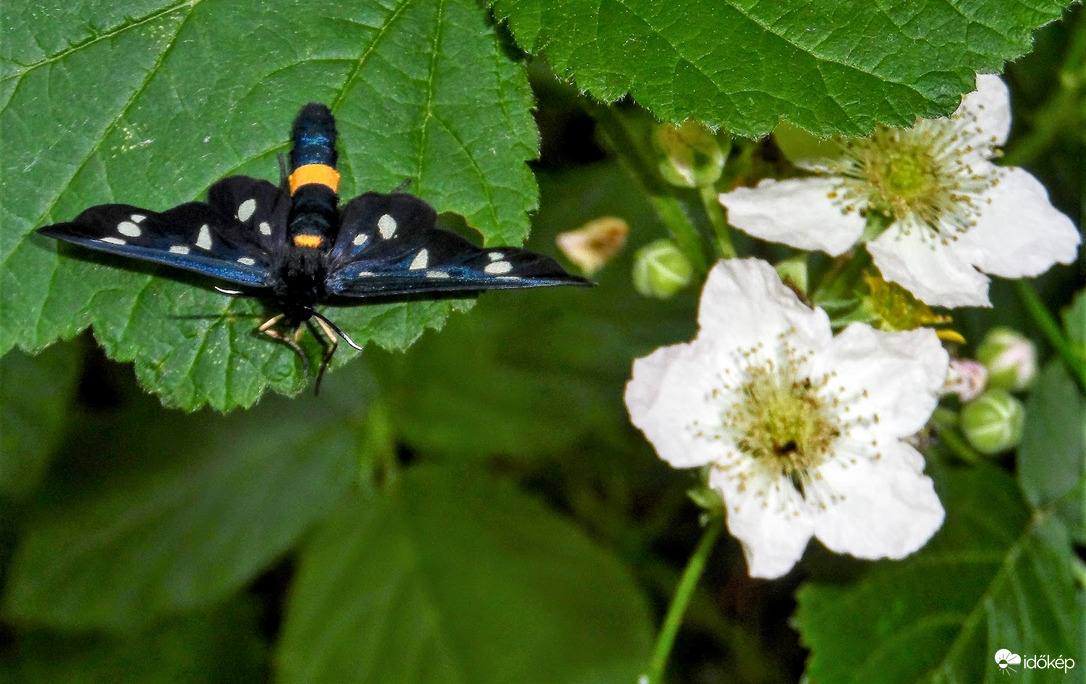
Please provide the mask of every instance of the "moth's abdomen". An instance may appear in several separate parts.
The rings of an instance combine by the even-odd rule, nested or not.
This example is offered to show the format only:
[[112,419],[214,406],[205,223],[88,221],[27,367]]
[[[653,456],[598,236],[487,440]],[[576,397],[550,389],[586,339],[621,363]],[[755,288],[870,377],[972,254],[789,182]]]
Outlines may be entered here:
[[319,103],[309,103],[300,112],[294,124],[292,139],[293,147],[291,153],[291,171],[295,170],[304,165],[317,164],[336,167],[337,155],[335,148],[336,134],[334,118],[327,106]]
[[289,182],[291,194],[297,198],[297,191],[307,185],[326,186],[334,195],[338,190],[339,174],[335,169],[337,154],[335,149],[336,133],[334,118],[326,105],[317,103],[308,103],[301,111],[295,121],[292,134],[291,171]]

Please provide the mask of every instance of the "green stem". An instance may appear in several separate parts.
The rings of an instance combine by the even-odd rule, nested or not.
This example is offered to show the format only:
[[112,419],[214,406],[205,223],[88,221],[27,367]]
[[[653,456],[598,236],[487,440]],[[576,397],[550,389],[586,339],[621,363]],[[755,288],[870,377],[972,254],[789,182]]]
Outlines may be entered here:
[[657,639],[648,669],[638,680],[643,684],[661,684],[665,667],[687,607],[694,593],[713,547],[723,528],[723,517],[716,516],[709,522],[695,551],[682,574]]
[[983,455],[971,446],[961,433],[958,426],[959,421],[957,412],[947,407],[939,407],[934,412],[931,419],[932,426],[943,445],[953,453],[962,463],[977,464],[984,459]]
[[862,278],[865,269],[870,263],[870,257],[865,249],[858,249],[849,255],[836,258],[828,273],[823,276],[819,285],[814,287],[810,295],[811,301],[818,305],[827,304],[831,306],[843,302],[850,303],[855,301],[857,297],[857,286]]
[[1071,43],[1065,53],[1064,62],[1059,75],[1059,90],[1038,108],[1033,116],[1031,129],[1022,137],[1014,141],[1014,146],[1003,156],[1002,163],[1009,166],[1021,166],[1040,158],[1047,149],[1061,137],[1082,129],[1082,92],[1086,84],[1086,33],[1079,25],[1078,30],[1071,30]]
[[1019,166],[1026,165],[1040,158],[1048,148],[1055,144],[1061,136],[1067,135],[1068,131],[1076,130],[1080,124],[1080,97],[1077,90],[1062,88],[1044,103],[1033,118],[1033,126],[1027,134],[1014,141],[1013,147],[1004,154],[1001,160],[1003,166]]
[[399,463],[396,452],[395,435],[390,411],[386,400],[374,391],[374,398],[371,402],[359,433],[365,436],[359,457],[359,465],[357,475],[357,482],[360,490],[373,494],[374,475],[378,473],[381,480],[386,483],[394,481],[399,477]]
[[1049,342],[1061,356],[1072,374],[1079,383],[1082,390],[1086,393],[1086,361],[1067,338],[1057,322],[1034,289],[1031,283],[1024,279],[1020,279],[1015,282],[1016,293],[1034,322],[1038,326]]
[[700,235],[680,204],[674,197],[667,195],[656,195],[650,194],[649,199],[657,214],[664,224],[673,240],[686,257],[699,277],[707,273],[708,268],[702,244]]
[[637,130],[637,126],[631,115],[623,112],[618,105],[592,107],[591,112],[600,130],[610,141],[615,152],[630,170],[645,190],[651,203],[673,240],[690,262],[698,276],[704,276],[708,268],[700,233],[683,210],[681,205],[661,183],[656,171],[649,162],[650,155],[643,149],[642,131]]
[[737,254],[730,237],[730,230],[721,205],[719,201],[717,192],[713,186],[700,186],[699,193],[703,207],[715,233],[717,254],[722,259],[736,258]]

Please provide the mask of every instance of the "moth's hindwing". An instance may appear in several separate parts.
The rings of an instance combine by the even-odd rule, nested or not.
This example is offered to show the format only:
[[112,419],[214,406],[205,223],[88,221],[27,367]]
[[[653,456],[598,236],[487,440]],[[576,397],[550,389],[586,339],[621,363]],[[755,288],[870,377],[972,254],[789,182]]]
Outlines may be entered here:
[[280,189],[266,181],[237,176],[220,180],[209,189],[209,202],[190,202],[160,213],[127,205],[115,204],[90,207],[70,222],[56,224],[38,229],[44,235],[97,250],[194,271],[229,283],[256,288],[268,287],[270,263],[276,247],[284,240],[289,202]]
[[510,289],[565,284],[588,284],[586,280],[569,274],[553,259],[531,251],[508,247],[481,248],[455,233],[436,227],[436,211],[427,203],[409,194],[366,193],[350,201],[343,210],[341,229],[330,255],[330,266],[327,284],[330,293],[347,297],[374,297],[462,291],[466,293],[494,289]]

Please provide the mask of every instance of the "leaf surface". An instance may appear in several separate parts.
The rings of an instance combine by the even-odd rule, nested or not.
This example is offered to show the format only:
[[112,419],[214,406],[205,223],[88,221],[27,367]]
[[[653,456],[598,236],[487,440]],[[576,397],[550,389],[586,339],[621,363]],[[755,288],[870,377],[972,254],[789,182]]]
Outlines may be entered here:
[[496,14],[507,20],[518,43],[529,52],[545,54],[557,72],[606,103],[628,94],[663,120],[680,123],[689,117],[751,138],[764,135],[783,119],[816,134],[865,134],[876,122],[908,126],[915,118],[947,115],[957,107],[960,94],[974,89],[974,73],[1001,72],[1004,63],[1030,49],[1033,30],[1058,18],[1066,3],[1057,0],[1000,2],[997,8],[985,2],[948,3],[941,0],[919,0],[902,3],[874,3],[863,0],[820,0],[816,2],[733,0],[491,0]]
[[[813,682],[1001,682],[1006,675],[993,660],[997,650],[1005,648],[1023,656],[1047,654],[1054,658],[1076,652],[1079,635],[1075,617],[1075,594],[1071,571],[1071,550],[1066,528],[1050,510],[1031,516],[1012,478],[992,466],[981,466],[968,471],[944,473],[937,488],[948,513],[945,525],[925,548],[903,561],[878,563],[858,582],[843,587],[811,581],[798,592],[799,608],[796,617],[803,641],[813,651],[806,672]],[[1025,681],[1051,681],[1049,672],[1020,668],[1015,675]]]
[[490,481],[482,473],[423,466],[406,471],[401,481],[374,498],[344,506],[303,551],[288,608],[278,658],[278,681],[285,683],[337,681],[467,683],[600,682],[633,681],[650,641],[651,629],[644,599],[623,567],[567,523],[511,487]]

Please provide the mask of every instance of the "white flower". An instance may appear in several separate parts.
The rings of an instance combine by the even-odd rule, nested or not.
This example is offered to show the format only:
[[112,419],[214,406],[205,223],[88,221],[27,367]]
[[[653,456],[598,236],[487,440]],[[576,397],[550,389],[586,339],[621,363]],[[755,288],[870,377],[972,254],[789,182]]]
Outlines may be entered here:
[[691,342],[662,348],[635,362],[625,396],[632,423],[642,430],[661,458],[676,468],[708,467],[709,485],[723,498],[729,531],[742,543],[752,577],[779,577],[797,562],[812,535],[832,550],[866,558],[900,558],[920,548],[942,524],[944,512],[924,469],[924,457],[904,440],[920,431],[933,411],[947,372],[948,357],[932,330],[884,333],[855,323],[834,338],[825,312],[805,306],[766,262],[750,259],[722,261],[711,270],[700,302],[698,336]]
[[1073,262],[1081,237],[1069,218],[1051,206],[1044,187],[1025,170],[991,164],[1010,129],[1009,94],[997,75],[979,75],[976,91],[967,95],[951,119],[921,120],[909,130],[880,127],[868,138],[837,141],[828,156],[793,159],[797,166],[821,174],[814,177],[781,181],[764,180],[755,188],[741,188],[719,195],[732,224],[754,236],[804,249],[818,249],[837,256],[861,238],[869,209],[886,215],[892,223],[881,235],[866,245],[885,280],[895,281],[928,304],[946,306],[989,306],[987,274],[1010,278],[1040,275],[1055,263]]

